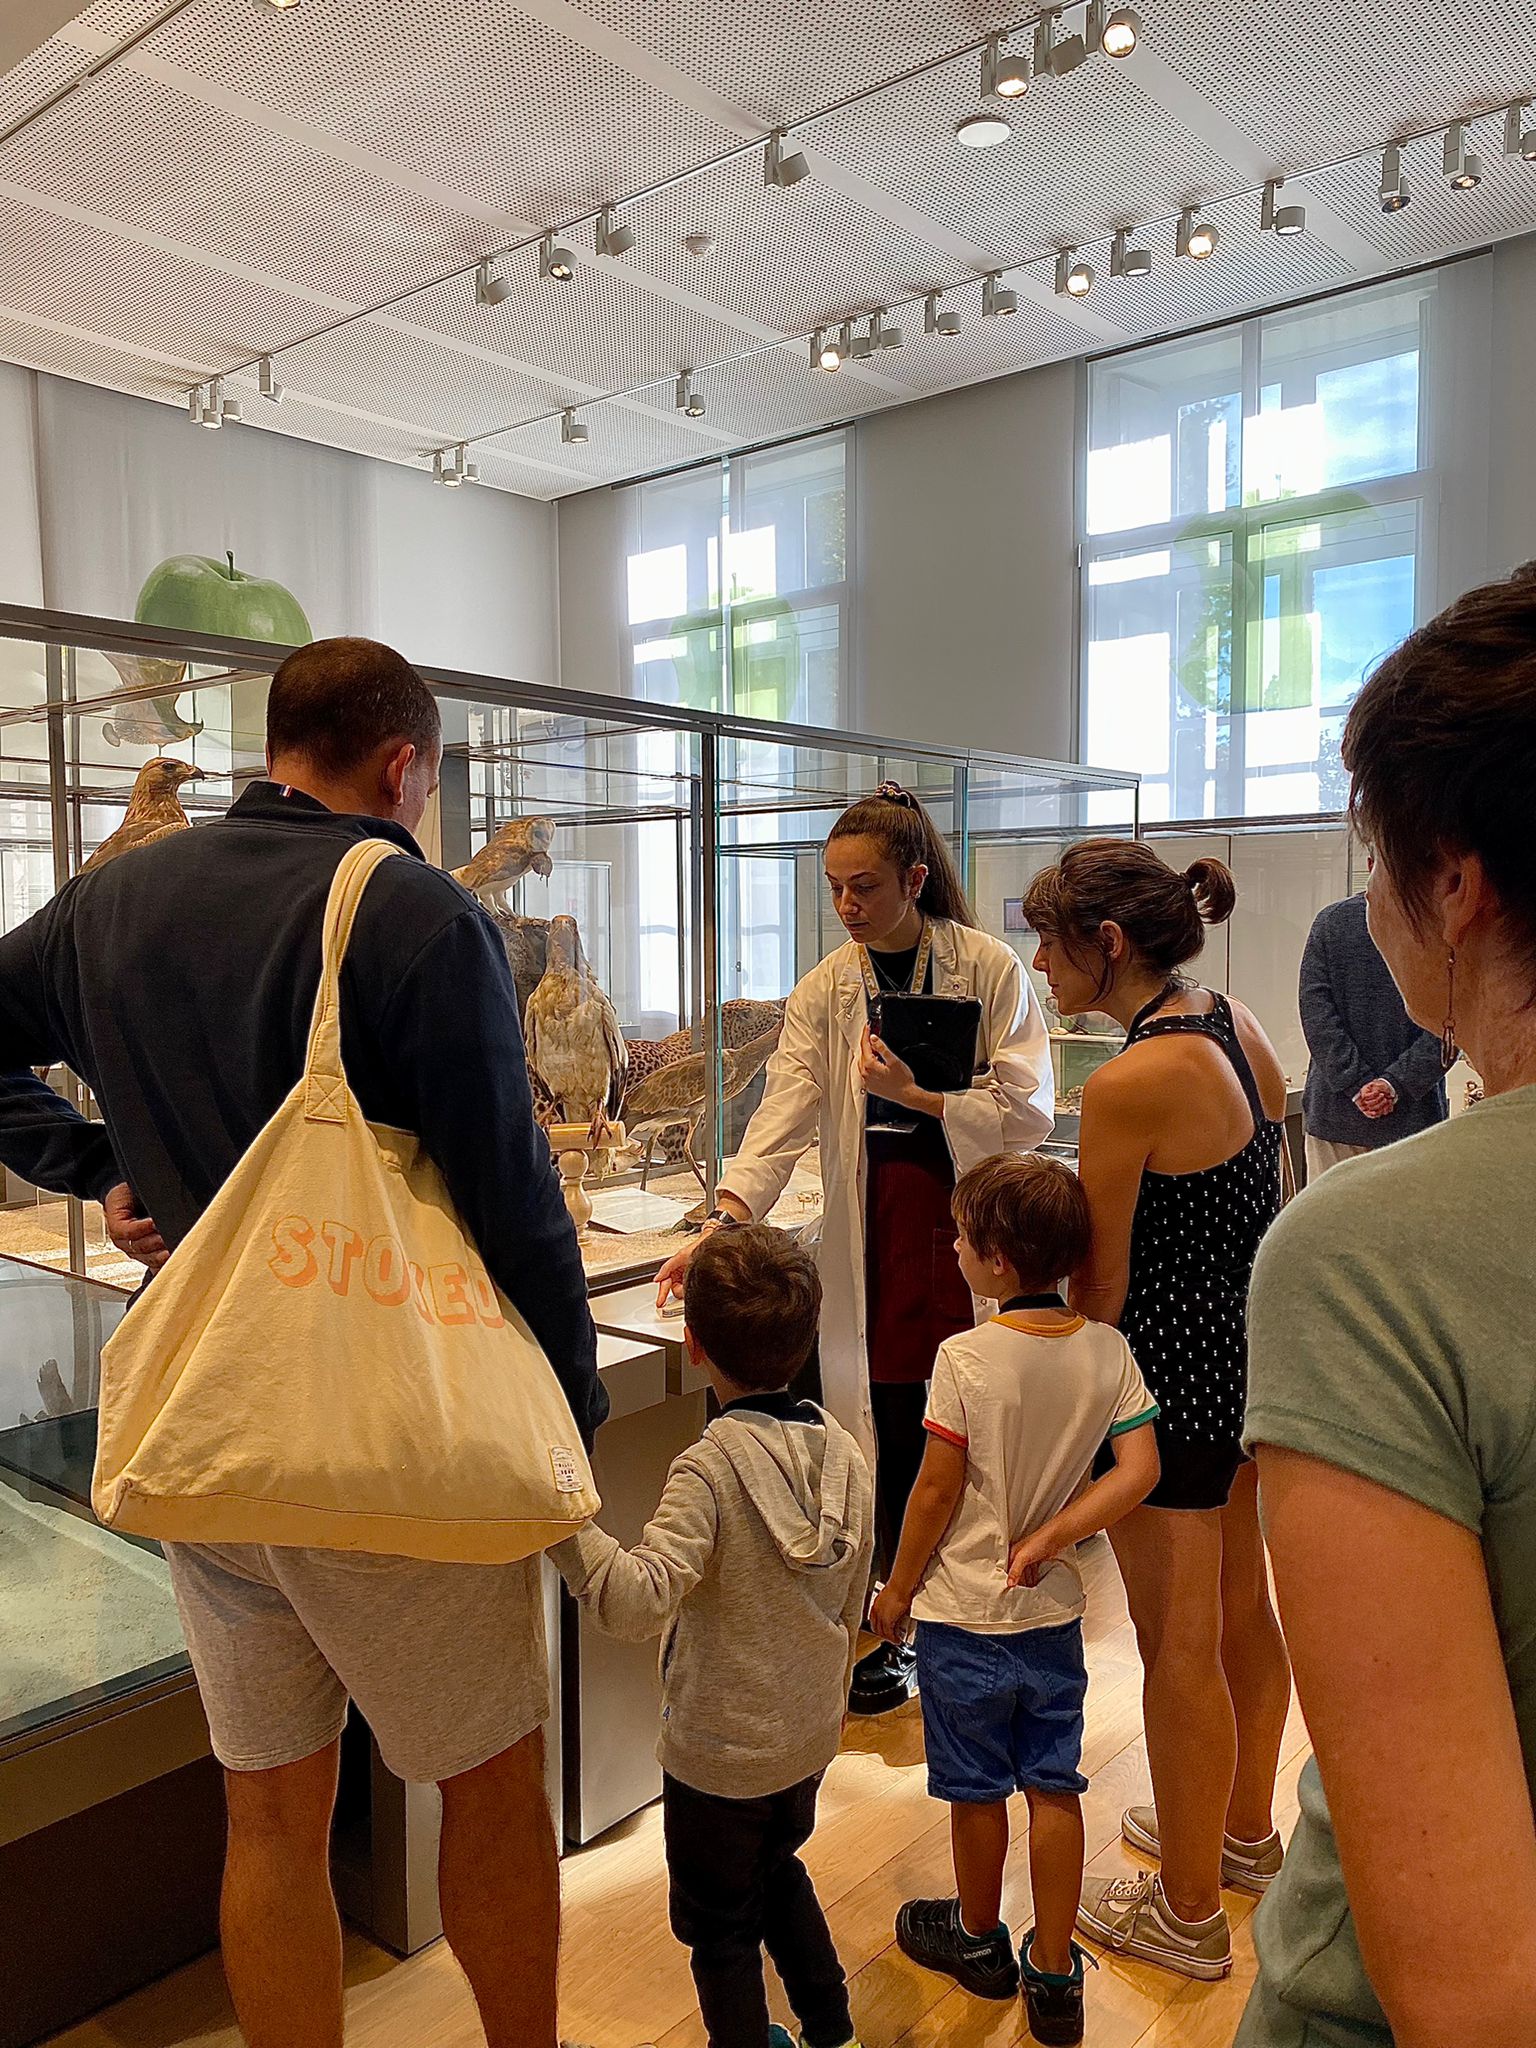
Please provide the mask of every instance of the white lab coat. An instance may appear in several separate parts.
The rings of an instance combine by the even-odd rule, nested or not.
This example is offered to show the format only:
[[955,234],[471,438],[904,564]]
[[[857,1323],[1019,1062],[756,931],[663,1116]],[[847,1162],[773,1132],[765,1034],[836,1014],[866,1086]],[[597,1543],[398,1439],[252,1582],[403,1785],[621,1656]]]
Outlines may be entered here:
[[[868,1011],[857,946],[850,941],[809,971],[788,997],[781,1039],[767,1066],[765,1093],[719,1183],[760,1220],[779,1199],[800,1156],[819,1138],[824,1196],[817,1259],[823,1283],[820,1353],[824,1404],[855,1437],[873,1466],[874,1450],[866,1340],[865,1259],[865,1091],[858,1073],[858,1050]],[[999,939],[968,926],[932,921],[932,989],[935,994],[979,997],[982,1008],[981,1037],[988,1064],[969,1090],[945,1095],[944,1130],[957,1174],[1000,1151],[1030,1151],[1049,1135],[1054,1125],[1054,1080],[1046,1022],[1017,955]]]

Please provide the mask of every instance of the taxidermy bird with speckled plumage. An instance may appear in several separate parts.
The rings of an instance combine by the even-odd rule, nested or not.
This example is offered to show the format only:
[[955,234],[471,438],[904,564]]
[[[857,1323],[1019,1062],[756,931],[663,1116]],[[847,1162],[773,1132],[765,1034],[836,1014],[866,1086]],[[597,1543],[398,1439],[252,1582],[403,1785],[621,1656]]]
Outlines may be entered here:
[[148,845],[191,826],[176,793],[182,785],[201,778],[204,771],[173,757],[159,756],[147,762],[138,772],[123,822],[82,865],[81,873],[91,872],[140,847]]
[[506,893],[529,870],[546,879],[552,874],[552,862],[548,850],[555,832],[555,820],[545,815],[513,819],[507,824],[464,866],[452,871],[453,877],[491,909],[504,909]]
[[586,962],[575,918],[563,914],[551,920],[548,933],[546,972],[526,1004],[525,1035],[528,1060],[551,1098],[558,1121],[588,1125],[597,1137],[622,1100],[627,1066],[627,1050],[614,1007]]

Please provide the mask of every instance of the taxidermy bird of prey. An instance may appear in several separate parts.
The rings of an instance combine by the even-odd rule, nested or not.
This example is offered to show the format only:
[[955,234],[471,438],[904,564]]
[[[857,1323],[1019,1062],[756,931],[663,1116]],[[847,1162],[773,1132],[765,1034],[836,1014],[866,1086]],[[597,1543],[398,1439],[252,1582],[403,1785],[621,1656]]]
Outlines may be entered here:
[[82,874],[103,866],[126,853],[155,842],[175,832],[189,829],[189,821],[176,794],[181,785],[202,777],[204,771],[172,757],[159,756],[147,762],[138,773],[123,822],[82,866]]
[[525,1033],[528,1061],[548,1092],[559,1121],[590,1126],[594,1138],[600,1136],[609,1117],[617,1114],[627,1072],[627,1050],[614,1008],[585,960],[575,918],[563,915],[550,920],[545,974],[527,1003]]
[[464,866],[452,871],[454,878],[492,909],[505,908],[505,893],[529,870],[547,879],[553,871],[548,849],[555,833],[555,820],[547,816],[533,816],[511,820]]
[[528,1000],[543,977],[547,964],[549,920],[525,916],[499,907],[489,913],[497,926],[515,983],[519,1018],[526,1018]]
[[[705,1105],[706,1055],[696,1051],[653,1072],[626,1093],[622,1105],[627,1134],[633,1143],[644,1133],[644,1160],[641,1186],[645,1188],[656,1141],[667,1129],[686,1126],[686,1159],[702,1186],[706,1183],[693,1147]],[[725,1049],[722,1054],[722,1106],[742,1092],[767,1063],[781,1034],[783,1019],[780,1013],[766,1032],[746,1045]]]

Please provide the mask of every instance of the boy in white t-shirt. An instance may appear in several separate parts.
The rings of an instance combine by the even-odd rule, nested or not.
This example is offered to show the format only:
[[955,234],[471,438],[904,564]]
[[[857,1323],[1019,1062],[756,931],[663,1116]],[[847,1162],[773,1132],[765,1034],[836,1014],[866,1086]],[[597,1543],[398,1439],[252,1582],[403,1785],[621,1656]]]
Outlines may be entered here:
[[[1088,1257],[1091,1223],[1081,1183],[1063,1164],[1037,1155],[1002,1155],[962,1175],[953,1196],[961,1271],[976,1295],[1002,1303],[998,1316],[940,1345],[930,1389],[925,1460],[907,1508],[896,1562],[872,1612],[871,1627],[887,1641],[901,1640],[914,1617],[930,1794],[950,1803],[958,1899],[908,1901],[895,1926],[903,1952],[984,1997],[1009,1998],[1024,1984],[1031,2033],[1042,2043],[1071,2044],[1083,2039],[1083,1952],[1072,1939],[1084,1862],[1080,1761],[1086,1684],[1081,1625],[1086,1598],[1073,1546],[1128,1514],[1155,1487],[1159,1469],[1153,1422],[1158,1412],[1122,1335],[1069,1312],[1056,1286]],[[1008,1797],[1019,1790],[1028,1798],[1030,1863],[1035,1919],[1016,1958],[999,1910],[1009,1835]],[[1088,1476],[1106,1436],[1114,1447],[1114,1469],[1094,1482]]]

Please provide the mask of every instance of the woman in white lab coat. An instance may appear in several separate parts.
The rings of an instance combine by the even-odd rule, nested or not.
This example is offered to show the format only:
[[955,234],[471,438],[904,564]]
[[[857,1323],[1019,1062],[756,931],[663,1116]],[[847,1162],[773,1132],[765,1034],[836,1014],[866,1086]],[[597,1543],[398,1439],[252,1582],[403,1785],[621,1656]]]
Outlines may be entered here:
[[[1054,1090],[1047,1027],[1017,955],[1000,940],[978,929],[944,841],[918,800],[896,784],[848,808],[831,831],[824,855],[828,886],[849,941],[806,973],[788,999],[782,1036],[767,1068],[764,1095],[723,1175],[708,1229],[766,1217],[802,1155],[819,1141],[824,1204],[817,1254],[824,1292],[819,1346],[823,1400],[876,1464],[881,1541],[889,1559],[922,1455],[926,1386],[938,1344],[975,1320],[955,1254],[949,1196],[957,1175],[987,1156],[1034,1148],[1053,1128]],[[981,1003],[977,1072],[969,1089],[940,1094],[917,1087],[911,1069],[868,1031],[868,1000],[885,990],[973,997]],[[868,1712],[899,1703],[910,1692],[910,1653],[885,1646],[859,1667],[852,1704]],[[657,1275],[660,1300],[681,1287],[692,1246],[673,1256]]]

